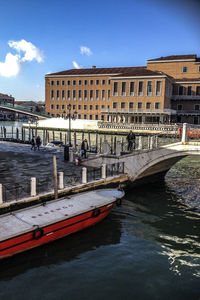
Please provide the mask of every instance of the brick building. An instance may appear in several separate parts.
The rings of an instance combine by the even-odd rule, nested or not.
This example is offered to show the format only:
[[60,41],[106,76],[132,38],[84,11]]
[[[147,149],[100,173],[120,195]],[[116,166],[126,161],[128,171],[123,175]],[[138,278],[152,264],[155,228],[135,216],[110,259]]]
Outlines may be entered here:
[[45,76],[45,108],[47,113],[54,116],[64,116],[68,111],[67,105],[71,104],[72,111],[76,111],[79,119],[98,120],[117,122],[140,123],[164,123],[187,122],[196,124],[200,124],[200,59],[195,55],[178,55],[174,56],[162,57],[155,59],[147,60],[147,66],[140,67],[100,68],[94,66],[90,69],[73,69],[55,73],[49,74]]

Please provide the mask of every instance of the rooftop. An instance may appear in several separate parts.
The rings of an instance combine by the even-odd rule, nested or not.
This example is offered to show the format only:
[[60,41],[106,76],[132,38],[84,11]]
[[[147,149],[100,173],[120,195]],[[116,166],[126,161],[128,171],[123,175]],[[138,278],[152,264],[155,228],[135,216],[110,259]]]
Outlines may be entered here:
[[197,58],[196,54],[190,54],[186,55],[174,55],[162,57],[157,58],[148,60],[148,62],[155,61],[159,61],[174,60],[196,60]]

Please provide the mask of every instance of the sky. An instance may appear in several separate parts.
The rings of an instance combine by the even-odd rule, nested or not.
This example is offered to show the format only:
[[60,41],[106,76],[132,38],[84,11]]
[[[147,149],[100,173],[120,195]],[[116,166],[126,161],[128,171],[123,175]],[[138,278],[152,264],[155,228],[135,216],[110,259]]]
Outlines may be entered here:
[[200,19],[198,15],[200,10],[200,1],[190,0],[105,0],[98,1],[94,0],[50,0],[46,1],[40,0],[0,0],[0,9],[1,13],[0,24],[0,92],[14,96],[16,100],[22,100],[45,101],[45,84],[44,79],[46,74],[76,68],[105,67],[145,66],[148,59],[171,55],[196,54],[200,57]]

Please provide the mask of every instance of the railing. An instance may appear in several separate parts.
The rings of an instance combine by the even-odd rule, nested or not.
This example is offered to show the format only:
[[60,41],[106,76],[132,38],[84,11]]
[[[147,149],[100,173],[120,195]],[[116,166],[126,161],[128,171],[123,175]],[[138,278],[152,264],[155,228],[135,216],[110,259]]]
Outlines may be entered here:
[[137,113],[150,114],[148,113],[157,114],[167,114],[171,115],[172,114],[176,114],[176,110],[170,109],[145,109],[141,108],[133,109],[134,108],[124,109],[115,108],[109,109],[103,109],[102,107],[101,112],[102,113],[120,113],[126,114],[124,113]]
[[172,98],[174,100],[189,100],[187,99],[192,100],[200,100],[200,95],[172,95],[171,99]]
[[180,114],[178,115],[183,114],[189,114],[196,115],[200,115],[200,110],[177,110],[177,114]]

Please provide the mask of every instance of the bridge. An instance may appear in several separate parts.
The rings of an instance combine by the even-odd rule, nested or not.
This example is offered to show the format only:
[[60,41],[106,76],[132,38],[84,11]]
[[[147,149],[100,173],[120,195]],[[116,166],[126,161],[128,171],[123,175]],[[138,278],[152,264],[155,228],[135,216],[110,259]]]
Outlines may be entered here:
[[20,114],[26,115],[36,119],[40,119],[40,120],[44,119],[51,118],[49,115],[43,112],[34,112],[28,107],[15,104],[14,105],[10,104],[2,104],[1,102],[0,106],[0,110],[4,110],[14,112]]
[[[184,157],[191,155],[200,155],[200,141],[188,141],[188,128],[187,124],[183,124],[183,133],[181,142],[170,144],[155,149],[152,144],[151,149],[135,150],[131,152],[125,154],[117,150],[115,155],[107,154],[102,154],[98,156],[92,158],[88,160],[84,163],[86,166],[97,167],[104,165],[114,164],[118,165],[122,164],[124,167],[124,171],[128,176],[130,183],[139,183],[156,181],[162,179],[168,170],[178,161]],[[117,144],[120,150],[120,143]]]

